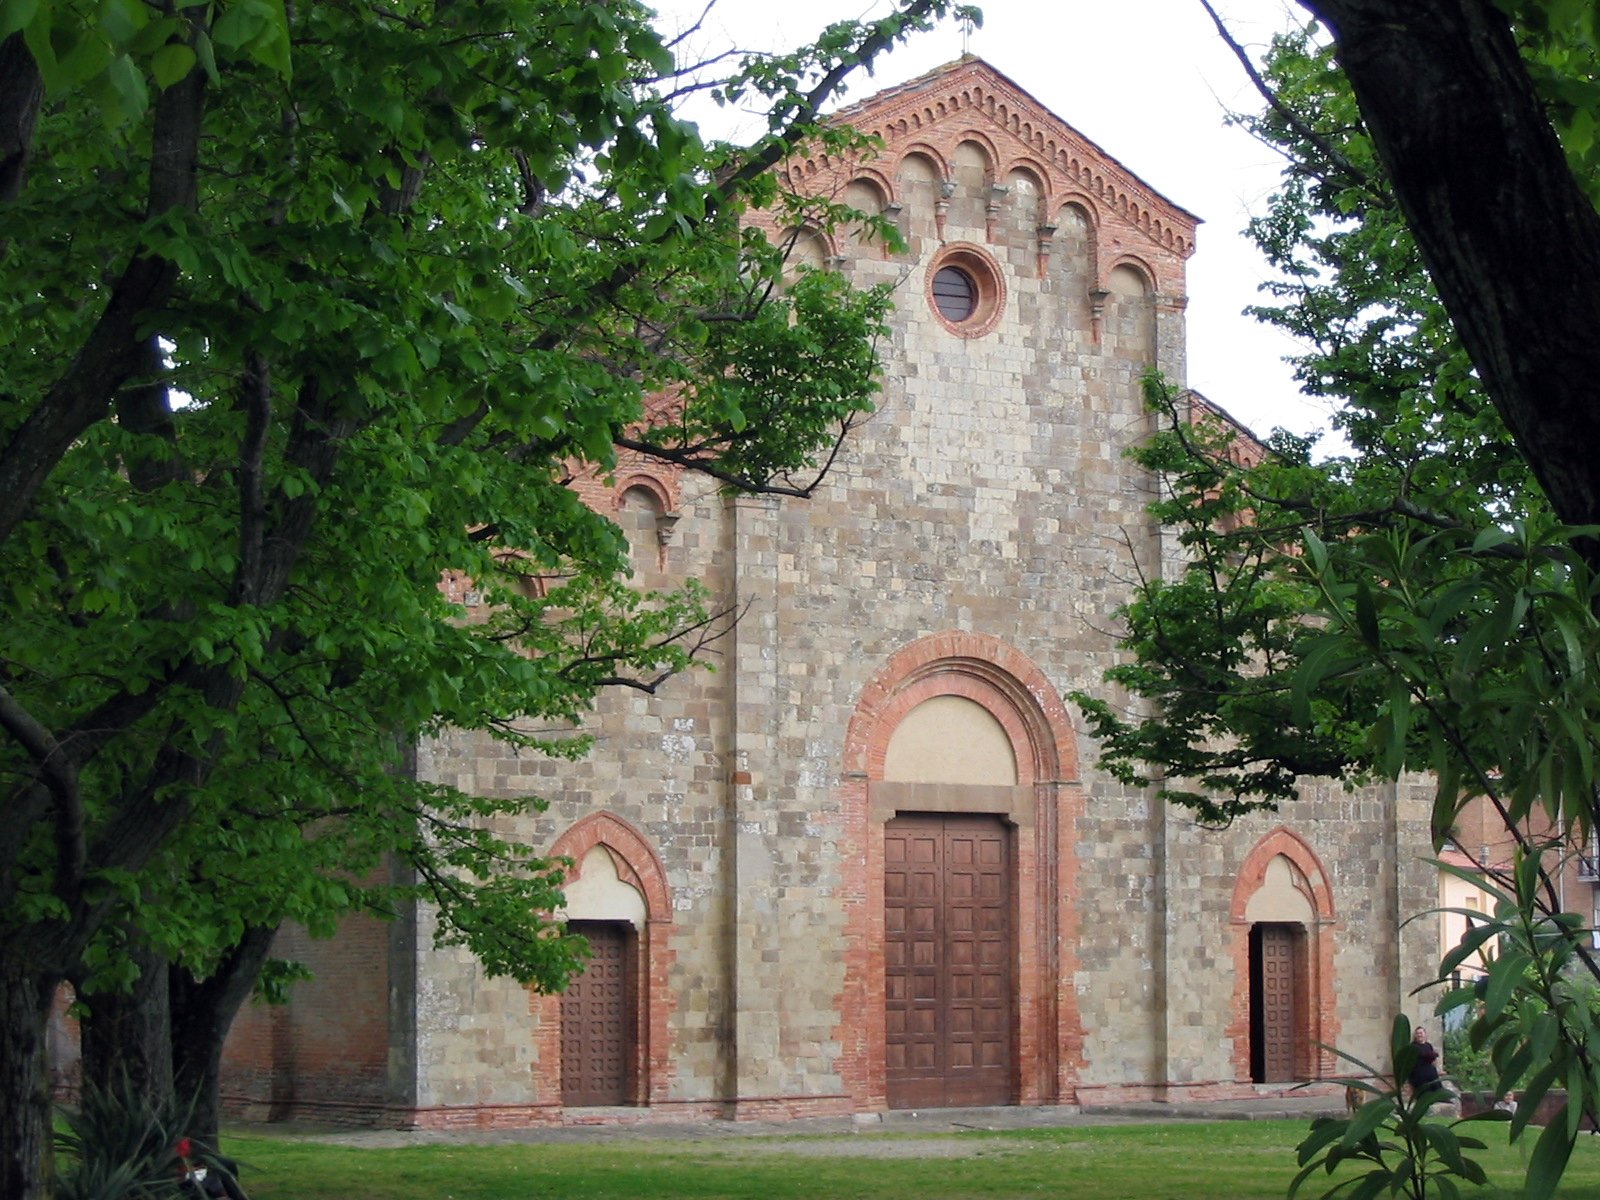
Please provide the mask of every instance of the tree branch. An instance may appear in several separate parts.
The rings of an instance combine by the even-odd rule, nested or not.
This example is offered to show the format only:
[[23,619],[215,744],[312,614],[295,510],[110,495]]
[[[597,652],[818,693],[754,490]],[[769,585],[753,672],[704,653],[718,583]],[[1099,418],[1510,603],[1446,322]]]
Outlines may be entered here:
[[[112,287],[104,310],[63,374],[0,450],[0,544],[9,538],[61,457],[85,430],[105,417],[119,388],[142,367],[148,319],[163,307],[178,277],[177,265],[164,258],[137,252]],[[155,105],[146,218],[193,209],[206,75],[198,69],[160,93]]]

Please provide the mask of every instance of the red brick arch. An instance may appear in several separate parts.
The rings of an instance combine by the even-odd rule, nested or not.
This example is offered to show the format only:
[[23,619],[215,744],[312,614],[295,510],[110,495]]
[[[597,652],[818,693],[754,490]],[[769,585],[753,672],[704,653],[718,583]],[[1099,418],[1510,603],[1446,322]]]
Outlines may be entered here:
[[1071,1102],[1083,1062],[1084,1035],[1073,982],[1077,965],[1077,863],[1071,847],[1085,800],[1077,780],[1076,736],[1057,690],[1032,660],[996,637],[952,630],[919,639],[891,655],[863,689],[847,729],[838,792],[844,825],[845,977],[836,1001],[842,1018],[837,1030],[840,1080],[858,1112],[887,1107],[884,945],[884,833],[893,808],[873,802],[874,789],[893,787],[883,781],[885,754],[896,727],[916,705],[938,696],[957,695],[980,705],[999,723],[1012,745],[1019,775],[1016,787],[973,789],[973,811],[999,815],[1013,827],[1015,839],[1018,1102],[1025,1104]]
[[679,503],[676,483],[664,472],[656,472],[636,469],[619,477],[612,491],[613,507],[620,508],[623,496],[630,490],[640,490],[650,495],[657,507],[658,514],[677,511]]
[[1225,1032],[1233,1044],[1232,1060],[1237,1083],[1250,1081],[1250,924],[1245,915],[1249,901],[1264,884],[1269,864],[1280,855],[1288,860],[1305,883],[1301,890],[1315,913],[1306,931],[1305,954],[1296,989],[1299,1059],[1298,1073],[1305,1079],[1326,1078],[1338,1073],[1334,1053],[1324,1047],[1336,1046],[1341,1028],[1335,999],[1334,936],[1338,924],[1329,876],[1307,840],[1283,825],[1264,835],[1245,856],[1237,874],[1230,907],[1229,946],[1234,967],[1232,1018]]
[[1307,842],[1286,826],[1280,826],[1261,838],[1247,854],[1237,876],[1230,912],[1231,919],[1242,922],[1250,898],[1263,886],[1268,867],[1274,858],[1282,856],[1295,866],[1307,883],[1309,891],[1306,897],[1316,913],[1319,921],[1334,921],[1335,915],[1332,892],[1320,860]]
[[1105,275],[1100,284],[1101,289],[1106,288],[1111,274],[1115,269],[1124,267],[1136,273],[1143,280],[1148,294],[1154,294],[1159,290],[1157,273],[1148,261],[1138,255],[1124,253],[1117,256],[1106,265]]
[[619,816],[602,810],[583,818],[561,835],[551,847],[550,856],[570,858],[573,864],[567,871],[569,881],[578,877],[584,857],[596,846],[603,846],[609,852],[620,879],[634,887],[644,897],[649,921],[670,920],[670,901],[664,866],[655,849],[636,828]]
[[935,169],[937,179],[949,179],[951,174],[950,163],[945,155],[928,143],[919,141],[908,144],[899,155],[895,164],[897,178],[900,165],[905,159],[916,156],[927,160]]
[[[670,891],[662,860],[649,840],[628,821],[605,810],[582,818],[556,839],[549,855],[572,860],[567,879],[576,878],[585,855],[598,845],[608,852],[620,879],[637,889],[645,900],[646,924],[638,935],[636,1056],[632,1102],[642,1105],[664,1102],[669,1097],[671,1070],[669,1023],[677,1002],[667,980],[675,955],[670,943],[672,933]],[[559,1108],[561,1093],[560,996],[530,993],[530,1010],[537,1015],[538,1102]]]
[[996,637],[951,630],[919,639],[892,655],[863,690],[846,732],[844,772],[881,780],[888,743],[899,722],[921,702],[939,695],[961,695],[984,707],[1008,733],[1017,762],[1020,785],[1078,779],[1076,739],[1066,707],[1042,671],[1023,654]]

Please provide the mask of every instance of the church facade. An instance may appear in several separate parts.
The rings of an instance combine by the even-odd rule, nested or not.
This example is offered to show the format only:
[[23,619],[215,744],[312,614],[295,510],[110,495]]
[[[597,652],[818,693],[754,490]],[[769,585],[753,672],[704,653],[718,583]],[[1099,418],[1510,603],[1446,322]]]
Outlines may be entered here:
[[714,671],[679,677],[654,696],[608,694],[595,714],[596,750],[581,763],[543,761],[458,733],[418,748],[422,777],[483,794],[542,794],[552,803],[525,833],[571,861],[566,914],[595,956],[565,996],[542,996],[485,975],[464,951],[434,949],[426,910],[389,925],[353,923],[337,943],[283,946],[318,971],[288,1008],[244,1013],[230,1045],[226,1101],[248,1114],[450,1127],[609,1120],[751,1118],[993,1104],[1046,1105],[1244,1097],[1342,1073],[1327,1045],[1381,1060],[1394,1013],[1420,1016],[1432,1003],[1410,995],[1438,959],[1436,930],[1403,920],[1432,906],[1438,876],[1423,863],[1430,797],[1413,788],[1309,786],[1300,801],[1217,832],[1104,775],[1064,693],[1093,689],[1117,658],[1115,613],[1136,578],[1171,568],[1179,549],[1145,511],[1158,482],[1122,454],[1152,428],[1139,391],[1147,367],[1183,381],[1185,276],[1197,222],[983,61],[967,58],[860,104],[843,116],[882,142],[870,161],[800,160],[787,164],[787,185],[883,214],[900,227],[906,249],[806,233],[796,255],[859,283],[897,286],[882,398],[810,501],[726,497],[708,482],[636,460],[585,489],[627,531],[642,584],[661,588],[694,576],[742,614]]

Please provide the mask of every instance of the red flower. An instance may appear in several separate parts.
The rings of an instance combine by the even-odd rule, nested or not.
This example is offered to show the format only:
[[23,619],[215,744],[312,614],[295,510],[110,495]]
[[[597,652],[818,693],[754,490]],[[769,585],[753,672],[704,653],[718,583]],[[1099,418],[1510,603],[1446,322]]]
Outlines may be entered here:
[[191,1138],[185,1137],[179,1140],[176,1146],[176,1152],[177,1156],[183,1159],[188,1159],[191,1155],[192,1151]]

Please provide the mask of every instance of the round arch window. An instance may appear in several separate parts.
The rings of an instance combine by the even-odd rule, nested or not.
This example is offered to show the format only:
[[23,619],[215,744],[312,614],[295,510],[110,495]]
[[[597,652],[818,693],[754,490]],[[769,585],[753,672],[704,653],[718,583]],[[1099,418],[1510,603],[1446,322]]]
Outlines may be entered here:
[[932,287],[933,302],[939,314],[952,323],[960,323],[970,318],[977,309],[978,289],[970,274],[956,266],[945,266],[935,272]]
[[990,255],[978,247],[968,244],[958,243],[945,246],[930,263],[926,279],[927,299],[935,315],[946,329],[962,337],[977,337],[989,332],[996,325],[1004,305],[1004,286],[999,268]]

